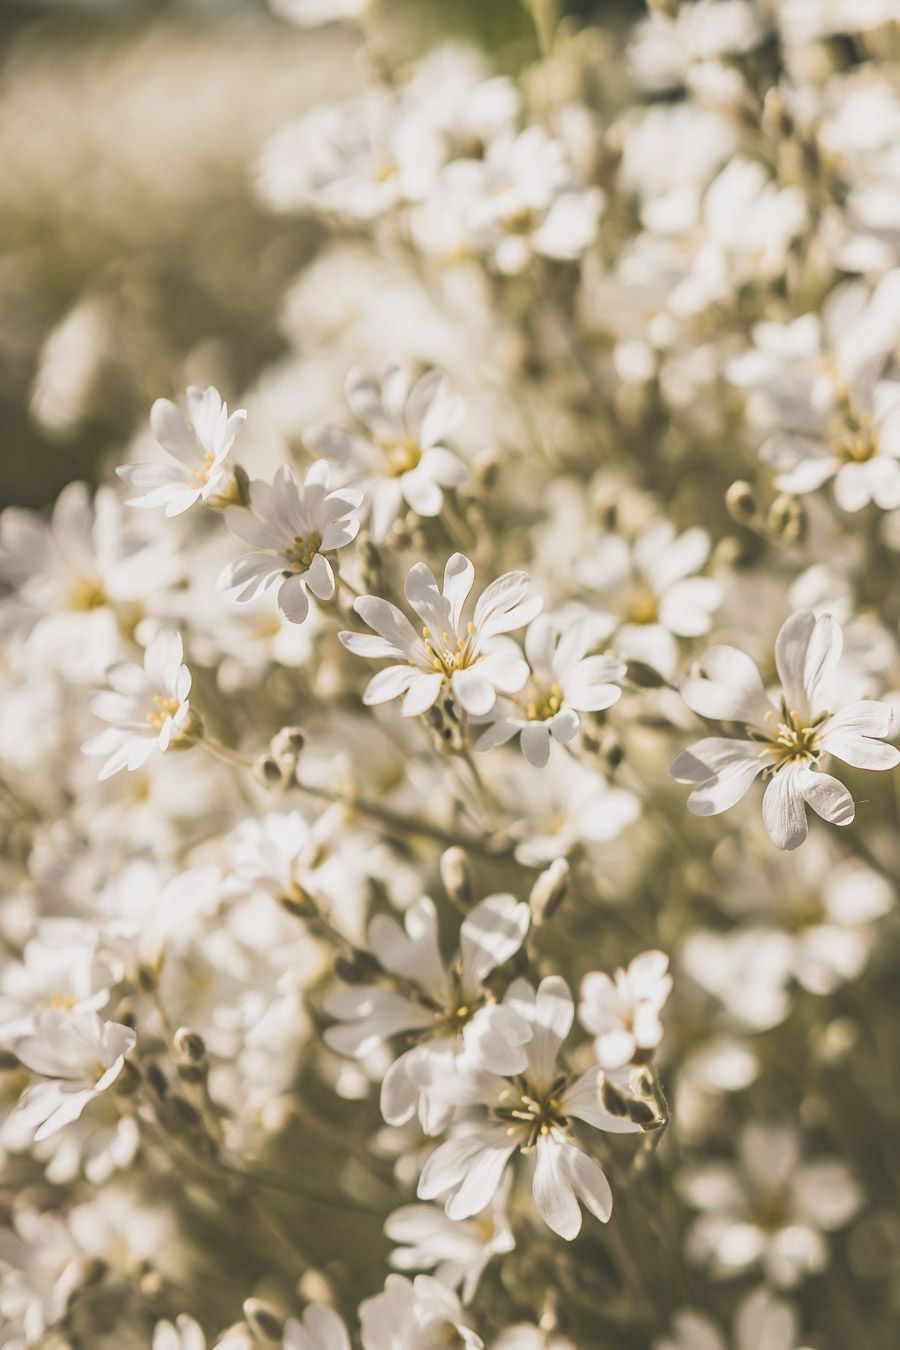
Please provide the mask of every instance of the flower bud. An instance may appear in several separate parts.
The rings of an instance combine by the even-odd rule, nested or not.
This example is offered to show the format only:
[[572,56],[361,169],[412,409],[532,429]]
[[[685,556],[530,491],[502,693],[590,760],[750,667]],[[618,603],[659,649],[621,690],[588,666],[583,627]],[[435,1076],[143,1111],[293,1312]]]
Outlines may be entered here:
[[449,898],[457,907],[465,912],[473,905],[474,893],[470,867],[466,856],[461,848],[454,846],[445,850],[440,859],[440,873],[443,884]]
[[536,880],[530,893],[529,902],[533,925],[539,926],[552,917],[567,895],[570,881],[570,866],[564,858],[556,858]]
[[742,479],[731,484],[725,495],[725,505],[732,518],[738,523],[747,527],[758,521],[758,514],[753,490],[750,484]]

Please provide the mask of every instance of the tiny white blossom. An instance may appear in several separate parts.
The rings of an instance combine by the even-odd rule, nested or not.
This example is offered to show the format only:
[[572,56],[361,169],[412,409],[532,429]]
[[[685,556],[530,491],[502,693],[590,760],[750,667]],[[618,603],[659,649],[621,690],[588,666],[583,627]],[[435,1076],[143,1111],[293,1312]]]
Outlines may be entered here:
[[548,615],[539,615],[529,626],[525,638],[525,654],[530,666],[529,678],[523,690],[511,700],[499,700],[491,715],[491,724],[479,738],[475,749],[485,751],[518,735],[523,755],[534,767],[543,767],[549,762],[551,739],[563,744],[573,739],[581,725],[578,713],[602,711],[612,706],[621,697],[621,689],[613,682],[625,675],[626,665],[613,655],[586,655],[595,641],[591,620],[579,621],[561,629]]
[[468,1304],[474,1296],[483,1272],[493,1257],[507,1254],[516,1247],[506,1210],[511,1174],[499,1188],[489,1207],[471,1220],[451,1220],[439,1206],[428,1204],[408,1204],[394,1211],[385,1222],[384,1233],[392,1240],[406,1245],[395,1248],[390,1257],[391,1265],[402,1270],[434,1270],[437,1278],[452,1288],[459,1288],[463,1303]]
[[807,836],[806,804],[828,822],[844,827],[854,820],[855,808],[851,794],[841,782],[819,768],[822,755],[831,754],[854,767],[886,771],[900,763],[900,750],[884,741],[891,731],[892,713],[889,705],[872,700],[856,700],[836,710],[830,685],[841,656],[843,643],[841,628],[832,617],[801,610],[783,624],[776,641],[775,656],[781,687],[777,705],[767,694],[753,660],[729,645],[711,648],[700,664],[701,674],[687,679],[681,693],[689,707],[702,716],[743,724],[745,738],[712,737],[701,740],[677,757],[670,770],[676,781],[698,785],[687,800],[690,811],[701,816],[719,814],[738,802],[761,773],[769,779],[763,802],[763,818],[770,837],[780,848],[797,848]]
[[142,667],[131,662],[112,666],[106,674],[111,690],[94,693],[88,700],[92,713],[112,725],[85,743],[81,749],[86,755],[108,756],[98,776],[102,781],[125,768],[131,771],[141,768],[155,749],[165,751],[186,734],[190,715],[188,696],[191,688],[191,673],[183,661],[183,645],[180,633],[160,628],[147,646]]
[[458,424],[464,410],[461,398],[451,390],[446,377],[438,370],[429,371],[412,384],[408,367],[397,361],[387,363],[379,384],[360,369],[350,370],[345,385],[347,401],[367,432],[363,437],[333,425],[312,426],[303,437],[308,448],[336,464],[345,473],[347,482],[362,489],[369,505],[373,538],[378,542],[384,540],[404,502],[421,517],[436,517],[443,507],[443,487],[458,487],[468,479],[468,470],[460,458],[443,445],[443,440]]
[[250,508],[232,507],[225,512],[226,524],[235,536],[255,548],[226,566],[218,578],[218,589],[233,592],[237,603],[251,602],[262,592],[277,584],[277,606],[288,621],[302,624],[309,612],[308,591],[324,602],[332,598],[336,580],[327,554],[348,545],[357,535],[360,523],[355,513],[363,500],[360,494],[349,489],[328,491],[328,465],[323,460],[309,467],[301,488],[291,467],[285,464],[276,473],[272,485],[256,480],[250,484]]
[[404,614],[391,603],[372,595],[358,598],[353,609],[379,636],[343,632],[338,635],[345,647],[356,655],[374,658],[400,658],[403,663],[392,665],[372,677],[362,699],[367,705],[379,704],[403,696],[402,715],[414,716],[428,711],[443,693],[449,693],[468,715],[481,716],[491,711],[498,693],[516,694],[527,681],[528,667],[514,643],[499,636],[524,626],[541,610],[542,598],[528,595],[530,579],[523,571],[508,572],[489,585],[478,599],[471,622],[463,620],[463,612],[474,581],[474,565],[458,552],[446,564],[442,592],[425,563],[415,563],[407,578],[405,590],[407,600],[424,625],[420,637]]
[[651,1052],[660,1044],[663,1032],[659,1014],[672,988],[672,978],[668,973],[668,957],[661,951],[647,951],[634,958],[626,969],[618,969],[613,978],[602,972],[590,972],[582,979],[579,1018],[586,1030],[595,1036],[594,1048],[600,1067],[605,1070],[618,1069]]
[[192,385],[187,392],[189,419],[187,423],[173,402],[166,399],[157,399],[151,408],[150,419],[151,428],[159,445],[176,463],[162,461],[120,466],[116,472],[126,483],[140,491],[140,495],[129,500],[130,505],[149,508],[164,506],[169,517],[181,514],[199,500],[206,502],[229,486],[229,472],[224,465],[238,431],[246,418],[246,411],[241,408],[229,416],[227,405],[213,386],[203,389]]
[[46,1009],[37,1014],[31,1031],[13,1038],[12,1049],[23,1065],[47,1079],[28,1090],[17,1108],[35,1129],[34,1138],[39,1142],[77,1119],[88,1104],[108,1088],[121,1073],[126,1056],[136,1044],[136,1035],[129,1027],[113,1022],[104,1022],[96,1013]]

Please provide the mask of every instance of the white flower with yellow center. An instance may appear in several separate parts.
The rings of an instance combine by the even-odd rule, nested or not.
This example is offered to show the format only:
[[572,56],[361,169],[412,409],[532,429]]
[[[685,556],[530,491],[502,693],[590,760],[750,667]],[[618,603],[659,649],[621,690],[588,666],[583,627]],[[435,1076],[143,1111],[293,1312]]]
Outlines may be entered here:
[[119,466],[117,473],[126,483],[140,491],[140,495],[129,500],[130,505],[148,508],[164,506],[167,517],[181,514],[199,500],[206,501],[228,490],[230,475],[225,463],[238,430],[246,418],[246,411],[241,408],[230,415],[216,388],[191,386],[187,392],[189,421],[185,420],[175,405],[167,399],[157,399],[151,408],[150,423],[154,437],[175,463],[160,461]]
[[424,1200],[446,1196],[446,1214],[452,1219],[466,1219],[488,1206],[514,1153],[534,1157],[533,1196],[540,1215],[553,1231],[568,1241],[577,1236],[582,1224],[579,1202],[604,1223],[612,1211],[612,1193],[602,1168],[580,1148],[572,1129],[576,1120],[613,1133],[636,1133],[641,1127],[625,1117],[608,1114],[599,1098],[601,1076],[596,1066],[577,1077],[558,1066],[558,1054],[574,1020],[574,1005],[568,986],[559,976],[549,976],[535,989],[525,980],[514,981],[502,1004],[528,1029],[529,1037],[522,1045],[528,1063],[516,1076],[500,1076],[460,1059],[455,1062],[432,1060],[417,1066],[423,1092],[461,1108],[481,1108],[486,1113],[440,1145],[424,1165],[417,1193]]
[[440,1280],[428,1275],[417,1275],[413,1281],[393,1273],[388,1276],[382,1293],[363,1301],[359,1309],[362,1350],[483,1350],[483,1341],[471,1328],[458,1296]]
[[457,427],[465,407],[440,370],[431,370],[412,383],[408,368],[398,361],[388,362],[378,383],[358,368],[350,371],[346,381],[346,396],[350,407],[367,432],[363,437],[334,425],[314,426],[305,433],[304,440],[309,449],[333,462],[346,474],[346,480],[362,489],[370,506],[372,535],[378,541],[383,540],[405,502],[420,517],[438,516],[444,502],[443,488],[460,486],[468,479],[468,470],[460,458],[443,445],[443,439]]
[[232,507],[225,512],[226,524],[236,537],[254,546],[254,551],[243,555],[222,569],[217,588],[231,592],[238,603],[251,602],[262,592],[277,585],[277,607],[288,621],[302,624],[309,612],[308,591],[323,602],[332,598],[336,580],[327,554],[342,548],[356,537],[360,524],[356,513],[362,501],[361,494],[350,489],[328,490],[328,465],[321,460],[308,469],[301,488],[291,467],[285,464],[276,472],[272,485],[256,480],[250,484],[250,508]]
[[183,661],[183,645],[180,633],[160,628],[147,647],[142,666],[132,663],[121,663],[110,668],[106,678],[112,689],[90,695],[89,704],[93,714],[112,725],[82,745],[83,754],[108,756],[98,776],[103,780],[126,768],[131,771],[141,768],[156,748],[163,752],[189,733],[191,673]]
[[625,676],[626,664],[611,654],[586,655],[594,643],[595,628],[590,620],[579,621],[563,629],[548,615],[540,615],[530,624],[525,637],[525,653],[530,666],[530,675],[523,689],[510,700],[495,705],[491,724],[478,740],[476,750],[485,751],[518,735],[523,755],[534,767],[543,767],[549,762],[551,739],[566,744],[576,736],[580,725],[579,713],[602,711],[612,706],[621,696],[621,689],[612,682]]
[[585,1029],[595,1037],[594,1048],[598,1063],[605,1071],[619,1069],[630,1063],[647,1061],[662,1040],[663,1030],[660,1020],[660,1013],[672,988],[672,977],[668,973],[668,959],[664,952],[652,950],[640,954],[631,961],[627,969],[618,969],[613,978],[604,972],[591,971],[582,978],[579,1018]]
[[829,823],[845,827],[853,821],[856,807],[848,790],[840,781],[820,769],[822,757],[831,754],[856,768],[888,770],[900,763],[900,751],[883,741],[891,732],[892,712],[888,705],[874,700],[852,701],[838,711],[831,686],[844,644],[841,629],[833,617],[802,610],[786,620],[776,639],[775,660],[782,687],[776,703],[766,692],[755,663],[745,654],[729,646],[714,647],[702,658],[700,674],[685,681],[681,693],[689,708],[704,717],[743,724],[745,738],[711,737],[699,741],[677,757],[670,770],[676,781],[697,785],[687,801],[692,813],[702,816],[719,814],[737,803],[760,773],[768,780],[763,800],[763,819],[770,837],[780,848],[797,848],[807,836],[806,804]]
[[499,636],[526,625],[541,610],[542,598],[528,595],[531,580],[522,570],[507,573],[489,585],[478,599],[471,622],[462,617],[474,580],[474,565],[458,552],[446,564],[442,591],[425,563],[415,563],[407,578],[405,590],[407,600],[423,624],[420,636],[400,609],[379,597],[363,596],[356,600],[354,610],[378,636],[343,632],[338,637],[353,654],[373,658],[400,658],[402,663],[389,666],[372,677],[362,699],[367,705],[376,705],[403,696],[402,715],[414,716],[428,711],[443,693],[449,693],[463,711],[476,718],[492,711],[498,692],[511,695],[524,688],[529,668],[514,643]]

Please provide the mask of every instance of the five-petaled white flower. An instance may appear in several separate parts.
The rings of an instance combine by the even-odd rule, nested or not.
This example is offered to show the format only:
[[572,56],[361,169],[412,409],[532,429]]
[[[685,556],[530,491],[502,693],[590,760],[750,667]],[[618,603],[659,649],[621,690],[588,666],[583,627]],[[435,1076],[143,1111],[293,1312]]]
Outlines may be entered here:
[[188,698],[191,686],[191,673],[183,661],[183,645],[180,633],[160,628],[147,646],[142,667],[134,663],[120,663],[110,668],[106,677],[112,689],[91,694],[89,705],[94,714],[112,725],[82,745],[83,754],[108,756],[100,771],[98,779],[103,780],[126,768],[132,771],[142,767],[156,748],[164,751],[186,736],[191,715]]
[[401,658],[402,664],[391,665],[372,677],[362,699],[367,705],[381,704],[403,695],[402,715],[413,716],[426,712],[444,692],[449,692],[466,714],[477,717],[489,713],[498,693],[515,694],[527,683],[528,667],[514,643],[498,636],[522,627],[535,617],[543,604],[539,596],[526,597],[530,586],[529,576],[521,571],[508,572],[487,587],[476,604],[472,621],[463,621],[463,611],[474,581],[474,565],[458,552],[446,562],[442,592],[425,563],[415,563],[406,580],[405,595],[423,624],[420,637],[402,612],[389,602],[374,596],[358,597],[353,609],[379,636],[342,632],[338,638],[353,654],[374,658]]
[[158,398],[152,406],[150,416],[151,429],[158,443],[176,463],[170,464],[164,461],[124,465],[117,468],[117,475],[142,494],[129,500],[130,505],[149,508],[165,506],[167,517],[181,514],[198,500],[207,501],[223,492],[229,485],[229,472],[224,465],[238,431],[246,418],[246,411],[240,408],[229,416],[227,406],[216,389],[192,386],[187,389],[188,423],[170,400]]
[[609,708],[620,698],[621,690],[613,681],[625,675],[627,665],[611,654],[586,656],[594,642],[594,626],[590,620],[580,620],[561,630],[549,615],[540,615],[530,624],[525,637],[525,653],[530,666],[530,676],[524,688],[511,700],[499,700],[493,711],[491,724],[479,738],[475,748],[481,752],[506,742],[519,733],[522,752],[534,767],[544,767],[549,761],[551,739],[565,744],[574,738],[580,726],[579,712],[596,712]]
[[135,1045],[136,1035],[129,1027],[113,1022],[104,1022],[97,1013],[45,1008],[36,1015],[32,1030],[12,1039],[12,1050],[24,1065],[47,1080],[37,1084],[25,1093],[16,1110],[35,1130],[34,1139],[40,1142],[79,1118],[86,1106],[114,1082],[123,1068],[125,1057]]
[[599,1100],[602,1074],[595,1066],[576,1077],[557,1066],[558,1052],[573,1023],[574,1005],[568,986],[558,975],[544,978],[536,991],[526,980],[516,980],[509,989],[503,1003],[522,1022],[530,1035],[523,1043],[527,1059],[525,1070],[506,1078],[467,1063],[464,1056],[453,1062],[434,1059],[416,1066],[424,1092],[462,1108],[483,1106],[488,1117],[467,1124],[461,1132],[442,1143],[425,1163],[417,1189],[421,1200],[446,1195],[446,1213],[455,1220],[476,1214],[489,1203],[514,1152],[535,1155],[533,1191],[536,1207],[549,1228],[568,1241],[577,1236],[582,1224],[579,1202],[604,1223],[612,1211],[612,1193],[602,1168],[580,1148],[572,1133],[573,1121],[579,1120],[600,1129],[621,1133],[638,1131],[641,1127],[627,1118],[609,1115]]
[[415,1203],[402,1206],[389,1216],[384,1225],[385,1235],[394,1241],[407,1244],[394,1248],[389,1261],[395,1268],[403,1270],[434,1270],[437,1278],[450,1287],[459,1288],[462,1301],[467,1304],[473,1299],[482,1274],[493,1257],[509,1254],[516,1246],[506,1210],[512,1176],[510,1173],[497,1191],[488,1210],[470,1220],[450,1220],[439,1205]]
[[659,1014],[672,988],[672,977],[668,973],[668,958],[663,952],[652,950],[640,954],[631,961],[627,969],[618,969],[613,978],[603,972],[591,971],[582,979],[579,1018],[586,1030],[595,1036],[594,1047],[598,1062],[603,1070],[614,1070],[648,1056],[661,1042],[663,1031]]
[[375,915],[369,927],[369,945],[384,969],[405,981],[403,992],[374,985],[348,986],[330,997],[325,1009],[343,1024],[326,1030],[325,1041],[340,1053],[362,1057],[387,1039],[404,1032],[417,1032],[420,1041],[396,1060],[382,1080],[381,1111],[388,1122],[397,1126],[412,1117],[418,1103],[424,1128],[436,1133],[445,1121],[427,1097],[420,1100],[414,1069],[419,1061],[457,1048],[459,1037],[479,1063],[502,1073],[517,1072],[528,1060],[517,1042],[517,1022],[505,1006],[490,1002],[484,986],[488,975],[518,952],[529,926],[529,907],[508,894],[494,894],[481,901],[465,918],[459,933],[459,958],[448,968],[440,955],[436,907],[427,896],[407,908],[403,927],[386,915]]
[[376,541],[384,540],[404,501],[420,517],[436,517],[443,507],[443,488],[460,486],[468,479],[468,470],[460,458],[441,443],[458,424],[464,409],[461,397],[452,391],[445,376],[438,370],[429,371],[412,384],[408,367],[397,361],[386,364],[380,385],[363,371],[355,368],[347,376],[345,391],[350,408],[367,430],[363,437],[333,425],[314,426],[305,433],[304,442],[313,452],[335,462],[347,475],[347,481],[361,487],[370,505],[372,535]]
[[855,817],[852,795],[840,781],[819,769],[822,756],[830,753],[853,767],[886,771],[900,763],[900,751],[883,741],[891,731],[892,711],[888,705],[874,700],[857,700],[836,711],[828,695],[843,648],[842,630],[832,617],[801,610],[785,622],[776,638],[775,655],[781,690],[777,704],[767,695],[754,661],[732,646],[713,647],[701,661],[701,675],[687,679],[681,691],[687,705],[701,716],[744,724],[744,738],[708,737],[679,754],[670,771],[676,781],[698,785],[688,799],[689,810],[700,816],[720,814],[740,800],[759,773],[769,779],[763,799],[763,818],[770,837],[781,849],[798,847],[807,836],[806,804],[830,823],[846,827]]
[[233,592],[238,603],[253,601],[260,593],[278,583],[277,606],[286,619],[302,624],[309,612],[308,591],[325,602],[335,594],[335,576],[326,554],[343,547],[355,538],[361,524],[355,514],[362,501],[361,494],[350,489],[328,490],[328,464],[320,460],[308,469],[301,489],[291,466],[283,465],[276,473],[272,485],[256,480],[250,484],[250,508],[232,507],[225,512],[225,521],[234,536],[254,546],[255,551],[241,556],[222,570],[217,588]]

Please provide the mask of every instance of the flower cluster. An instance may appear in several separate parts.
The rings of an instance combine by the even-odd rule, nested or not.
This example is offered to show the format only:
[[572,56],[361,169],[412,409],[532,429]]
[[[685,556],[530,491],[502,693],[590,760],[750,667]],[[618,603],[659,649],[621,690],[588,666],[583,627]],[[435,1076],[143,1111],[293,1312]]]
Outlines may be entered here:
[[896,1045],[897,730],[900,682],[900,51],[891,0],[654,0],[643,9],[512,2],[501,52],[443,41],[422,52],[418,24],[361,0],[272,0],[271,32],[302,31],[300,79],[336,88],[257,146],[239,181],[279,236],[265,266],[288,266],[276,360],[270,331],[231,362],[201,346],[186,365],[221,386],[246,371],[234,413],[213,383],[151,402],[101,487],[71,482],[46,515],[12,506],[0,514],[0,826],[4,898],[0,913],[0,1344],[114,1350],[594,1350],[786,1350],[889,1345],[890,1280],[900,1254],[888,1142],[900,1105],[889,1067]]

